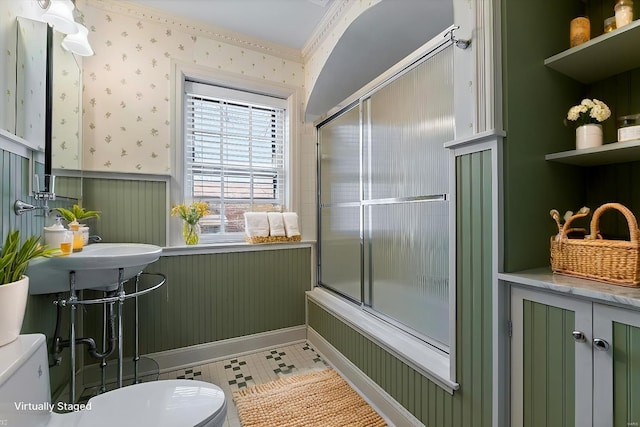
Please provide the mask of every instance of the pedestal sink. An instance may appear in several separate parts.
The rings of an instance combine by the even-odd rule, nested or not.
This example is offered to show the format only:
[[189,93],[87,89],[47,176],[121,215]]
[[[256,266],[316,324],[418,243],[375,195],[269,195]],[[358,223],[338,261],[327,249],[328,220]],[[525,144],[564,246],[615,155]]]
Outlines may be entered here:
[[128,243],[95,243],[84,247],[82,251],[73,253],[69,255],[46,258],[38,258],[31,261],[26,273],[29,278],[29,293],[33,295],[66,292],[70,291],[69,280],[71,271],[75,271],[75,290],[89,289],[103,290],[115,290],[118,286],[119,268],[124,269],[124,280],[128,279],[138,274],[149,264],[158,260],[162,251],[161,247],[155,245]]

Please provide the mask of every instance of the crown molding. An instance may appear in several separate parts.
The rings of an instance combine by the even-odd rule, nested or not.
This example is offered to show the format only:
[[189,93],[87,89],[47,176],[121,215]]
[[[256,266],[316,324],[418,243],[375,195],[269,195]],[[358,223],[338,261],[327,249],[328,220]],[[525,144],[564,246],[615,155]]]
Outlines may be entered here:
[[164,25],[191,35],[205,37],[262,53],[302,63],[303,59],[301,50],[296,49],[259,39],[240,33],[195,20],[177,17],[158,9],[122,0],[77,0],[77,6],[85,5],[103,10],[107,12],[131,16],[150,22]]
[[329,7],[323,18],[317,26],[309,39],[302,48],[302,56],[306,62],[314,53],[327,37],[335,28],[337,24],[355,2],[354,0],[335,0]]

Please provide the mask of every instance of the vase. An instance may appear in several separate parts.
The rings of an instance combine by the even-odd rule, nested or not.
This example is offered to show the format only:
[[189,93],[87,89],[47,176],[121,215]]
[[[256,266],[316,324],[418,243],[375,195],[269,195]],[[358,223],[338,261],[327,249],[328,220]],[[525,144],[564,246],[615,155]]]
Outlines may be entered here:
[[591,148],[603,145],[603,139],[602,126],[598,124],[586,124],[576,128],[576,149],[580,150],[581,149]]
[[27,303],[29,279],[26,275],[19,280],[8,284],[0,285],[0,346],[5,345],[15,340],[19,335],[21,330]]
[[200,227],[198,223],[192,224],[185,222],[183,226],[182,234],[186,245],[196,245],[199,241]]

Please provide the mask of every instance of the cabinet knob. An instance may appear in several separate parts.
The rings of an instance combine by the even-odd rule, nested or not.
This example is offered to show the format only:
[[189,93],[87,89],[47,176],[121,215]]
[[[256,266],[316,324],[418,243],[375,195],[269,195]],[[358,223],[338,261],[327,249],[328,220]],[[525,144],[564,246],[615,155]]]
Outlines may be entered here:
[[595,348],[601,351],[608,351],[610,347],[609,343],[606,340],[598,338],[594,338],[593,343]]
[[572,335],[575,341],[578,342],[582,342],[586,341],[586,337],[583,332],[575,330],[572,333]]

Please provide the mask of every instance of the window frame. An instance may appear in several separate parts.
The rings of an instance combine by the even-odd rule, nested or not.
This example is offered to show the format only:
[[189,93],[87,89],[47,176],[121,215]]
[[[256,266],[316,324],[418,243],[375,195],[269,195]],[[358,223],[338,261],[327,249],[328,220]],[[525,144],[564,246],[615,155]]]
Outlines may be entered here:
[[[170,207],[185,202],[186,194],[184,187],[185,171],[184,115],[185,101],[184,93],[186,80],[198,82],[285,99],[287,104],[288,118],[285,122],[286,139],[284,158],[285,178],[284,176],[285,188],[284,204],[286,209],[292,211],[299,211],[300,204],[299,189],[299,135],[300,111],[298,107],[300,98],[300,88],[292,85],[263,80],[178,61],[172,60],[170,80],[173,99],[171,106],[171,139],[170,143],[171,159],[170,167],[171,181],[167,204],[167,246],[184,246],[181,234],[182,222],[179,218],[171,217],[169,213]],[[201,244],[237,244],[243,241],[239,232],[237,235],[213,236],[201,239]]]
[[[225,231],[226,221],[231,213],[226,211],[226,206],[237,204],[243,205],[247,202],[252,205],[276,203],[278,207],[286,205],[286,185],[285,154],[289,145],[287,132],[288,112],[286,100],[280,98],[188,80],[185,84],[184,96],[185,100],[184,158],[185,172],[183,189],[191,196],[186,199],[201,200],[207,202],[213,207],[214,200],[218,200],[215,206],[220,208],[220,231],[204,233],[204,221],[200,221],[203,231],[200,236],[200,241],[204,243],[213,243],[243,239],[243,231]],[[248,123],[265,124],[265,117],[269,124],[269,134],[268,141],[251,131],[251,124],[247,129],[248,140],[240,145],[229,129],[221,122],[207,122],[202,125],[218,123],[221,127],[216,130],[208,131],[196,125],[202,114],[241,114]],[[197,184],[203,176],[215,181],[221,175],[228,177],[234,176],[250,181],[249,193],[241,197],[231,197],[233,182],[227,191],[226,180],[220,180],[220,197],[195,196]],[[198,160],[198,155],[202,150],[209,151],[217,148],[224,151],[238,149],[247,151],[239,163],[221,156],[210,163],[203,159]],[[260,149],[267,145],[271,145],[271,156],[276,153],[275,163],[273,156],[269,166],[263,163],[253,165],[251,152],[256,155],[256,160],[260,159]],[[270,183],[271,199],[263,199],[253,191],[260,192],[260,176],[264,176]],[[218,134],[220,138],[219,142],[209,141],[214,134]],[[207,168],[208,173],[197,173],[197,169]],[[222,171],[227,170],[231,175]]]

